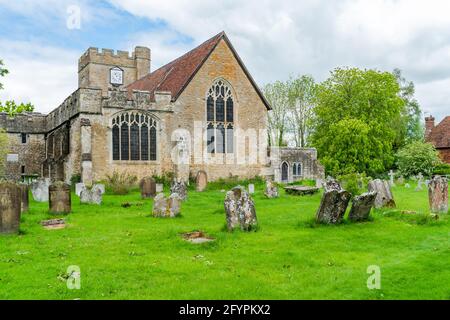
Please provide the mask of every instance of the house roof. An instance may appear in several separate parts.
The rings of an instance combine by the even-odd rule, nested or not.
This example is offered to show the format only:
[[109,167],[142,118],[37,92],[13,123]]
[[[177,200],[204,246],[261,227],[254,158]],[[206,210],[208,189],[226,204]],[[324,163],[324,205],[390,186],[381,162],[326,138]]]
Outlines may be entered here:
[[180,57],[152,72],[140,79],[128,85],[127,89],[130,91],[134,90],[147,91],[151,92],[151,99],[154,100],[154,93],[157,91],[166,91],[171,92],[172,97],[172,101],[176,101],[180,95],[216,47],[220,40],[224,39],[255,89],[261,99],[268,110],[272,110],[266,99],[246,68],[224,32],[221,32]]
[[431,143],[437,148],[450,148],[450,116],[447,116],[436,126],[432,129],[426,140]]

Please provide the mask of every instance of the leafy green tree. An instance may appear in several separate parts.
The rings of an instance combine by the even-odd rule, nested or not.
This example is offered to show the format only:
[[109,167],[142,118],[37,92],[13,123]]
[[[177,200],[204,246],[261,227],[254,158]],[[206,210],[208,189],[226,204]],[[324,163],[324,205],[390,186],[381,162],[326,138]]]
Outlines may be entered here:
[[[3,67],[4,65],[2,60],[0,58],[0,77],[2,77],[6,75],[9,71],[5,68]],[[3,89],[3,86],[1,82],[0,85],[0,89]]]
[[279,80],[274,83],[265,85],[263,88],[263,92],[265,96],[272,108],[268,115],[268,129],[269,141],[270,145],[275,146],[279,146],[284,145],[285,136],[288,126],[287,119],[288,121],[288,94],[287,85]]
[[388,72],[382,72],[374,70],[362,70],[355,68],[336,68],[328,79],[319,85],[317,93],[313,131],[311,137],[312,144],[317,148],[319,156],[327,171],[333,175],[346,174],[353,172],[365,173],[369,175],[374,175],[384,172],[393,165],[395,159],[393,150],[393,146],[397,135],[397,125],[405,106],[404,100],[399,97],[400,87],[394,75]]
[[14,117],[16,114],[24,112],[33,112],[34,110],[34,106],[30,103],[26,103],[28,104],[20,103],[18,106],[14,101],[10,100],[4,103],[4,105],[0,100],[0,112],[4,112],[8,114],[10,117]]
[[397,153],[397,165],[399,170],[404,176],[408,177],[412,176],[417,175],[421,173],[427,176],[431,175],[437,166],[441,164],[438,153],[433,145],[429,143],[425,143],[420,141],[414,141],[400,149]]

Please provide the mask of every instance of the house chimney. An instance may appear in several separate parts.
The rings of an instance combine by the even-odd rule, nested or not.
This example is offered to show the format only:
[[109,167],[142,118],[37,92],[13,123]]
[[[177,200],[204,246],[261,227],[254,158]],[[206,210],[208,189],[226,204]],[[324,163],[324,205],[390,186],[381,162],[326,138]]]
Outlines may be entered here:
[[435,126],[435,119],[431,114],[429,117],[425,117],[425,138],[427,138],[431,132],[432,130]]

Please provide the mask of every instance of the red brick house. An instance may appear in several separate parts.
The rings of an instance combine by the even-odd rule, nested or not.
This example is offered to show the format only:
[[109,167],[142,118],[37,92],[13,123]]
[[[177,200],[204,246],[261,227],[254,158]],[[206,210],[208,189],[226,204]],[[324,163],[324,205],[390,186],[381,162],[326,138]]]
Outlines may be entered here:
[[445,117],[439,124],[435,126],[435,118],[432,116],[425,118],[425,140],[433,144],[438,151],[442,160],[447,163],[450,163],[450,116]]

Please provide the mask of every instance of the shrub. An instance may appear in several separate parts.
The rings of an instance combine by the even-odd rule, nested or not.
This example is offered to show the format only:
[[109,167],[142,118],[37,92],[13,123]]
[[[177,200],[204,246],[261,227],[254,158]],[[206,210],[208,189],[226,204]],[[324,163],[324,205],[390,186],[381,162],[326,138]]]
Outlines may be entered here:
[[397,165],[399,170],[402,175],[406,177],[410,177],[421,173],[426,176],[430,176],[438,165],[441,164],[438,153],[432,144],[420,142],[421,141],[414,141],[404,147],[398,151],[397,156]]
[[128,194],[135,185],[137,181],[137,177],[126,172],[125,171],[120,173],[118,171],[114,171],[111,175],[106,175],[106,181],[107,187],[111,190],[113,194],[121,195]]
[[173,172],[165,172],[160,176],[155,174],[151,176],[155,181],[157,183],[162,184],[165,186],[169,186],[172,184],[174,177],[175,176]]
[[433,172],[434,175],[450,175],[450,164],[443,163],[435,167],[434,171]]
[[343,188],[352,194],[352,196],[356,196],[365,192],[366,188],[369,179],[363,172],[362,174],[358,173],[351,173],[349,174],[342,175],[337,177],[337,179]]

